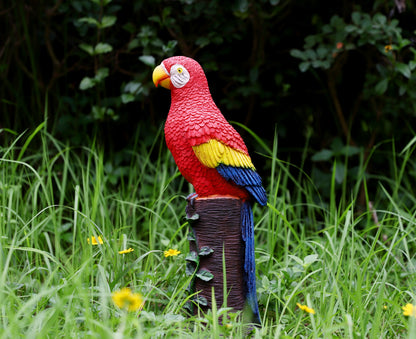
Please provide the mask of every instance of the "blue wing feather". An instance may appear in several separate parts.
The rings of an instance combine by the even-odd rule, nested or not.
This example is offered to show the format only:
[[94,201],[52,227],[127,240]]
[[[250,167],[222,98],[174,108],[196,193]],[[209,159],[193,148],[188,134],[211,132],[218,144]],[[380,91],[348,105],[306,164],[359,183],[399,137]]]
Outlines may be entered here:
[[245,188],[255,199],[260,205],[265,206],[267,203],[267,199],[266,192],[262,185],[262,181],[261,178],[256,171],[250,168],[236,167],[220,164],[216,168],[220,175],[224,177],[225,179],[233,181],[236,184]]

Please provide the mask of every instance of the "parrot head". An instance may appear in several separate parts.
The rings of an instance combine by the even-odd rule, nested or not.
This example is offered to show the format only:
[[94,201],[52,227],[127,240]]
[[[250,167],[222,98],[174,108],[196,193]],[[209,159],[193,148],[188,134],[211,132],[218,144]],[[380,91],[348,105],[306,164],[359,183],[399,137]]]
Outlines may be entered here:
[[153,82],[157,88],[159,84],[163,87],[176,92],[180,90],[196,86],[200,88],[206,87],[208,89],[207,81],[203,70],[199,63],[189,57],[181,56],[175,56],[163,60],[161,64],[154,69],[153,74]]

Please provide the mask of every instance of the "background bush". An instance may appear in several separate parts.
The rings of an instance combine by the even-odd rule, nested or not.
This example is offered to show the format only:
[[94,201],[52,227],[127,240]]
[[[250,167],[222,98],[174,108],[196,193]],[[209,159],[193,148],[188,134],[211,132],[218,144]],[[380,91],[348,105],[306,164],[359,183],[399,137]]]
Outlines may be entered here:
[[[285,0],[233,1],[153,0],[129,1],[109,0],[39,1],[5,3],[0,11],[0,39],[3,43],[0,49],[1,138],[6,142],[9,135],[35,129],[47,116],[48,129],[59,139],[81,146],[87,137],[93,137],[108,150],[121,151],[137,143],[137,130],[142,129],[140,142],[150,144],[167,115],[170,99],[168,91],[155,89],[151,80],[152,68],[166,57],[182,54],[197,59],[205,69],[214,99],[228,119],[245,124],[270,145],[276,132],[279,140],[279,158],[287,160],[309,172],[324,197],[329,195],[329,178],[335,170],[338,189],[345,189],[354,183],[357,166],[372,157],[366,168],[369,174],[381,174],[391,170],[390,149],[384,149],[384,141],[394,139],[397,150],[401,150],[414,136],[416,51],[414,45],[414,3],[402,1],[312,1],[304,2]],[[246,134],[247,143],[262,176],[267,175],[268,161],[254,153],[256,146]],[[121,155],[115,166],[122,165],[123,159]]]

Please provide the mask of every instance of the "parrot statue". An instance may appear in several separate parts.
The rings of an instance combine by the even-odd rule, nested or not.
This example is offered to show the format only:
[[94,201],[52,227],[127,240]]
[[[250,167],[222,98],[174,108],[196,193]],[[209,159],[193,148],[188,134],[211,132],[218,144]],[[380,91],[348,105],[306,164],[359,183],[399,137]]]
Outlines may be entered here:
[[253,164],[244,141],[238,133],[227,121],[213,101],[205,74],[199,63],[191,58],[183,56],[174,56],[164,60],[153,70],[153,81],[156,87],[161,86],[171,91],[171,104],[164,128],[166,143],[180,172],[187,181],[193,185],[195,192],[193,198],[200,197],[231,196],[242,200],[241,218],[242,236],[245,248],[244,263],[244,279],[246,299],[252,310],[256,322],[260,323],[260,319],[256,291],[256,285],[254,247],[254,225],[251,205],[254,201],[265,207],[267,203],[266,192],[262,185],[262,181]]

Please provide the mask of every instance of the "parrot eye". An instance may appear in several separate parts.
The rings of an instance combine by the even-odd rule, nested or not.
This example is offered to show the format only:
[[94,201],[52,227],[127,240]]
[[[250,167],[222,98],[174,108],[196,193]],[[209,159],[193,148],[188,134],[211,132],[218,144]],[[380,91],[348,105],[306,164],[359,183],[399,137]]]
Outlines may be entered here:
[[175,88],[181,88],[187,84],[190,79],[190,75],[188,71],[184,66],[177,64],[176,64],[171,67],[170,74],[171,82]]

